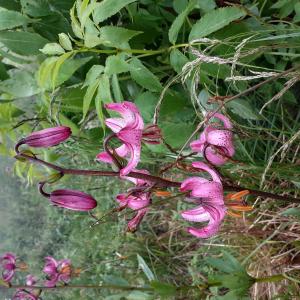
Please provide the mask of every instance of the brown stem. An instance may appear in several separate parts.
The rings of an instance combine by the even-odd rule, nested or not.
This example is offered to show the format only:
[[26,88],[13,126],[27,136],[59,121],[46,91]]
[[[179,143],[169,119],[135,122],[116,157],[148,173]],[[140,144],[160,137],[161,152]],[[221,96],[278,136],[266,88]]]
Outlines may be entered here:
[[[23,153],[19,153],[16,157],[23,157],[27,159],[32,162],[40,164],[58,171],[63,174],[83,175],[88,176],[105,176],[118,177],[120,176],[118,172],[111,171],[89,170],[67,169],[42,160],[35,157],[30,156]],[[258,196],[266,198],[271,198],[279,200],[287,201],[295,203],[300,203],[300,199],[288,196],[283,196],[275,194],[247,188],[235,185],[233,186],[224,184],[223,186],[225,191],[237,191],[248,190],[252,196]],[[181,186],[181,182],[172,181],[165,179],[161,177],[150,175],[137,172],[131,172],[126,176],[153,182],[156,187],[161,187],[165,188],[170,187],[175,187],[179,188]]]
[[223,184],[223,186],[224,190],[229,191],[235,191],[240,192],[238,191],[248,190],[250,195],[257,196],[265,198],[271,198],[288,202],[299,203],[300,203],[300,199],[288,196],[279,195],[271,193],[258,190],[251,189],[239,186],[234,186]]
[[132,290],[149,291],[153,291],[153,288],[140,287],[134,286],[123,286],[108,284],[105,284],[101,285],[67,285],[51,287],[41,286],[36,286],[16,285],[5,286],[0,286],[0,289],[32,289],[47,290],[68,289],[106,289],[127,290]]
[[[37,158],[38,157],[33,157],[23,153],[19,153],[16,157],[22,157],[32,162],[40,164],[64,174],[82,175],[89,176],[103,176],[120,177],[119,172],[110,171],[90,170],[69,169],[61,167],[45,161]],[[137,172],[131,172],[126,176],[153,182],[158,187],[179,187],[182,183],[168,180],[163,178]]]

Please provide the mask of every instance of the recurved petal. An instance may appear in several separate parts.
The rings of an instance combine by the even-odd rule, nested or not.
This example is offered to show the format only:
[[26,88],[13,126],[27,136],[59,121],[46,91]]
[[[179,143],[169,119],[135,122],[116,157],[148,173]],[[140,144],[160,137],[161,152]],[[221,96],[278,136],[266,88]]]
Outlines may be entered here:
[[106,124],[113,132],[118,133],[121,129],[125,128],[127,123],[125,119],[119,118],[107,118],[105,121]]
[[106,105],[106,108],[115,111],[119,113],[125,121],[126,123],[126,127],[128,127],[136,129],[141,129],[141,131],[144,127],[144,123],[139,111],[135,104],[127,101],[125,101],[121,103],[111,103]]
[[202,162],[193,162],[192,165],[195,168],[201,169],[207,171],[212,177],[213,181],[215,181],[221,183],[221,181],[220,177],[217,172],[206,164]]
[[200,188],[201,184],[202,184],[209,181],[208,180],[204,178],[200,177],[190,177],[188,178],[182,182],[180,189],[182,192],[196,189]]
[[208,224],[208,225],[204,227],[199,229],[199,228],[190,227],[187,229],[189,233],[197,237],[198,238],[209,238],[215,235],[219,230],[220,223],[214,223],[212,224]]
[[224,125],[225,128],[228,129],[232,129],[232,127],[233,127],[231,122],[227,117],[220,113],[215,113],[212,117],[216,118],[222,121]]
[[128,231],[132,232],[136,231],[137,228],[141,222],[148,210],[146,207],[145,209],[141,209],[137,211],[136,215],[129,221],[127,227]]
[[[124,177],[122,177],[132,182],[137,186],[141,186],[149,182],[143,179],[140,179],[126,176]],[[132,171],[139,173],[145,174],[149,175],[150,173],[149,171],[142,169],[144,170],[133,169]]]
[[149,193],[140,193],[137,195],[131,195],[121,194],[117,195],[116,200],[120,203],[123,208],[123,206],[127,206],[130,208],[134,210],[138,210],[147,207],[150,203],[150,197]]
[[[110,155],[106,152],[100,152],[96,157],[97,160],[107,163],[113,163],[113,161]],[[126,145],[124,144],[119,147],[115,149],[114,150],[118,156],[123,157],[125,157],[128,153],[128,149]]]
[[15,273],[15,269],[11,270],[7,270],[7,269],[2,272],[2,277],[5,282],[10,282],[12,278],[13,278]]
[[59,274],[57,273],[58,274],[53,274],[50,279],[45,281],[45,283],[44,283],[46,287],[54,287],[58,281],[59,279]]
[[[208,146],[205,150],[205,156],[208,161],[212,164],[218,166],[223,165],[228,159],[227,155],[225,155],[225,151],[221,149],[213,149],[212,147]],[[224,149],[226,150],[225,147]]]
[[133,170],[135,169],[135,168],[138,164],[140,159],[141,145],[139,144],[127,144],[130,154],[130,157],[127,166],[120,170],[120,175],[123,176],[127,175],[128,174]]
[[209,221],[211,217],[210,213],[202,206],[198,206],[198,207],[188,210],[182,212],[181,215],[182,217],[188,221],[195,222],[202,222]]

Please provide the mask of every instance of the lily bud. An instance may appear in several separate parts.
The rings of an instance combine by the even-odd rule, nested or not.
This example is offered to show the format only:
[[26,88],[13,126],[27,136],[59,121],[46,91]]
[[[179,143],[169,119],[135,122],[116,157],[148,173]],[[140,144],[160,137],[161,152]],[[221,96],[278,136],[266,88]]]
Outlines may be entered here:
[[96,201],[92,196],[83,192],[76,190],[72,190],[60,189],[62,190],[57,190],[50,193],[49,198],[53,205],[64,208],[77,211],[88,211],[93,209],[97,206],[97,202]]
[[32,133],[27,137],[23,139],[18,143],[19,145],[24,144],[25,144],[31,147],[51,147],[59,144],[69,138],[71,134],[72,133],[70,128],[65,126],[57,126],[59,127],[48,128],[38,131]]

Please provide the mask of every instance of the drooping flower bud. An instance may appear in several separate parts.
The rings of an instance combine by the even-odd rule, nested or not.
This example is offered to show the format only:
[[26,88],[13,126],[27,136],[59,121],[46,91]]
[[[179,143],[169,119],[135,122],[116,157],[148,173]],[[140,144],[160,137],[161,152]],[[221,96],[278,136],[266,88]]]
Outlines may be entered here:
[[73,190],[61,189],[62,190],[57,190],[50,193],[49,198],[53,205],[64,208],[77,211],[88,211],[94,209],[97,205],[97,203],[95,199],[90,195],[83,192],[77,190]]
[[48,128],[38,131],[32,133],[28,136],[20,141],[17,145],[25,144],[31,147],[51,147],[57,145],[66,140],[70,137],[71,133],[72,133],[70,128],[65,126],[57,126],[59,127]]

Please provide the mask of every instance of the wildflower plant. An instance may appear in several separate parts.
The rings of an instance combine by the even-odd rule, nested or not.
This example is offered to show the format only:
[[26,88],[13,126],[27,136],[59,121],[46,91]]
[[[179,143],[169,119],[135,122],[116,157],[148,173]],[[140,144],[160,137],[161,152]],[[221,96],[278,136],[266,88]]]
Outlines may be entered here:
[[[254,209],[260,209],[262,203],[300,203],[295,187],[300,184],[289,166],[297,166],[299,127],[296,122],[299,118],[291,88],[296,88],[300,77],[297,59],[299,55],[299,5],[294,1],[217,1],[182,1],[88,0],[52,1],[1,1],[0,7],[0,68],[0,117],[1,151],[17,158],[13,170],[19,177],[37,185],[45,206],[50,205],[63,216],[73,216],[84,223],[92,221],[90,241],[97,238],[96,231],[105,220],[116,223],[124,215],[127,223],[126,231],[134,233],[131,238],[142,236],[145,223],[160,227],[152,231],[158,243],[165,238],[165,227],[169,227],[169,245],[152,253],[145,239],[145,249],[154,256],[168,249],[174,258],[173,236],[187,244],[186,249],[197,249],[211,244],[222,235],[230,236],[234,229],[228,229],[228,219],[234,216],[247,223]],[[190,293],[204,298],[213,294],[218,297],[227,292],[229,296],[243,297],[254,283],[263,282],[264,277],[256,278],[250,275],[245,265],[252,253],[240,264],[230,253],[222,252],[223,259],[207,260],[211,268],[217,269],[221,276],[202,275],[200,285],[191,285],[188,280],[171,279],[172,284],[161,282],[140,255],[137,261],[150,284],[132,286],[108,285],[107,289],[116,289],[129,293],[134,290],[147,294],[157,293],[162,297],[189,297]],[[40,299],[47,289],[71,289],[75,272],[69,259],[57,260],[50,256],[45,257],[44,278],[28,274],[22,285],[15,279],[21,268],[15,255],[9,252],[0,257],[3,287],[16,289],[14,299]],[[91,183],[95,177],[109,178],[118,184],[118,190],[109,194],[110,202],[103,213],[101,193],[96,192],[104,186],[90,188],[86,183]],[[76,288],[100,289],[106,286],[102,284],[80,285]],[[288,278],[284,271],[279,277],[265,277],[274,281]],[[73,179],[81,187],[74,189],[70,183]],[[85,256],[95,257],[94,252]]]

